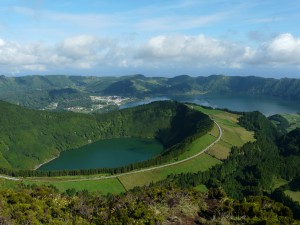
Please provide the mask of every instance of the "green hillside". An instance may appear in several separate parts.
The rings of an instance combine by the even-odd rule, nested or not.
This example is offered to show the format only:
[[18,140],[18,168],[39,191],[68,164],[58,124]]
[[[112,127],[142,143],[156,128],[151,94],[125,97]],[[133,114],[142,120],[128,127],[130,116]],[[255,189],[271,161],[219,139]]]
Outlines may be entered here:
[[300,114],[277,114],[275,115],[269,117],[269,118],[277,127],[279,131],[283,134],[284,134],[293,130],[297,128],[300,128]]
[[71,107],[83,107],[92,108],[93,104],[89,96],[119,96],[135,98],[141,98],[157,96],[189,95],[206,93],[215,94],[219,94],[253,96],[259,96],[281,98],[296,100],[300,100],[300,79],[284,78],[280,79],[266,78],[251,76],[244,77],[236,76],[213,75],[206,77],[201,76],[195,77],[191,77],[187,75],[183,75],[170,78],[162,77],[146,77],[142,75],[138,75],[115,77],[98,77],[51,75],[53,76],[38,76],[11,77],[0,76],[0,99],[13,103],[37,109],[65,110]]
[[169,101],[157,102],[133,108],[116,111],[110,113],[90,115],[67,112],[60,113],[29,109],[19,106],[0,101],[0,161],[2,161],[1,167],[21,169],[32,169],[37,165],[59,154],[59,152],[79,147],[92,142],[102,139],[121,137],[157,138],[167,148],[176,144],[195,133],[203,134],[210,130],[213,124],[209,117],[204,114],[193,110],[182,104]]

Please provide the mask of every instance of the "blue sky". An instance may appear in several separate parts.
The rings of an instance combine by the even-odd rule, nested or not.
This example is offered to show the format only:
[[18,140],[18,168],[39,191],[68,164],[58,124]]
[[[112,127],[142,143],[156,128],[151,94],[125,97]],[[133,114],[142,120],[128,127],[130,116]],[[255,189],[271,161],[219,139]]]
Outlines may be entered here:
[[252,1],[238,0],[162,0],[158,1],[134,0],[116,1],[84,0],[1,0],[0,17],[0,73],[7,75],[46,74],[105,75],[120,75],[141,73],[150,76],[173,76],[181,74],[198,75],[223,74],[234,75],[255,75],[267,77],[300,77],[300,31],[298,24],[300,20],[300,2],[292,0],[281,1],[277,0]]

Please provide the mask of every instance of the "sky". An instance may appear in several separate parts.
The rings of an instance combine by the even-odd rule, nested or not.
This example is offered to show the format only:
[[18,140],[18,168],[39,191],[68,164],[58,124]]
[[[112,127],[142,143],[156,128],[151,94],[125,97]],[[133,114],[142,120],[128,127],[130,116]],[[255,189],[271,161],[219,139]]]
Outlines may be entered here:
[[36,74],[94,75],[98,76],[138,74],[143,74],[147,76],[171,76],[187,74],[192,76],[218,74],[246,76],[251,75],[266,77],[291,77],[300,78],[300,1],[292,0],[185,0],[105,0],[0,0],[0,73],[9,76]]

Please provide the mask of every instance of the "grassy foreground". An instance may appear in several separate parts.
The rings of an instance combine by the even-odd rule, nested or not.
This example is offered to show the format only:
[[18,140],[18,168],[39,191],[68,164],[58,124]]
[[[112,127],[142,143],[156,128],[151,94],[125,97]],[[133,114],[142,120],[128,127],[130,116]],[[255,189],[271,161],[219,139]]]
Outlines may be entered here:
[[[117,178],[113,178],[97,180],[81,181],[69,181],[70,177],[65,177],[49,180],[37,180],[27,179],[23,181],[26,184],[35,184],[39,185],[44,184],[48,185],[52,184],[62,191],[73,188],[77,190],[87,190],[93,192],[101,192],[102,194],[113,193],[120,193],[133,188],[136,186],[142,186],[165,179],[169,175],[190,172],[204,171],[219,163],[229,155],[231,146],[240,146],[249,141],[254,141],[253,132],[249,132],[238,124],[238,115],[220,110],[209,109],[193,105],[191,107],[211,116],[221,127],[223,131],[223,135],[221,141],[215,145],[207,152],[191,160],[175,165],[150,171],[147,171],[134,174],[123,175]],[[214,141],[218,135],[218,128],[215,126],[209,133],[194,141],[191,145],[189,150],[173,161],[181,160],[197,153]],[[15,185],[16,181],[7,181],[15,184],[8,184],[10,185]],[[206,190],[202,186],[201,189]],[[84,176],[79,177],[83,178]]]

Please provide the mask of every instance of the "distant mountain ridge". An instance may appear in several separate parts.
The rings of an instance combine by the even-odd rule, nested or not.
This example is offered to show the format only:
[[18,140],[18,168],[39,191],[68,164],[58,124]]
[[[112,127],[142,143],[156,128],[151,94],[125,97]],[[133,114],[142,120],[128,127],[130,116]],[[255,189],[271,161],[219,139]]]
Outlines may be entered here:
[[[0,76],[0,99],[14,103],[34,108],[44,108],[52,102],[57,102],[78,99],[87,99],[92,95],[112,95],[143,98],[144,97],[174,95],[191,95],[208,93],[217,94],[235,94],[251,96],[260,96],[286,98],[294,100],[300,100],[300,79],[290,78],[285,78],[279,79],[250,76],[243,77],[238,76],[213,75],[206,77],[203,76],[193,77],[186,75],[182,75],[170,78],[162,77],[147,77],[140,75],[113,77],[70,76],[58,75],[40,76],[8,77]],[[63,93],[63,97],[58,94],[52,93]]]

